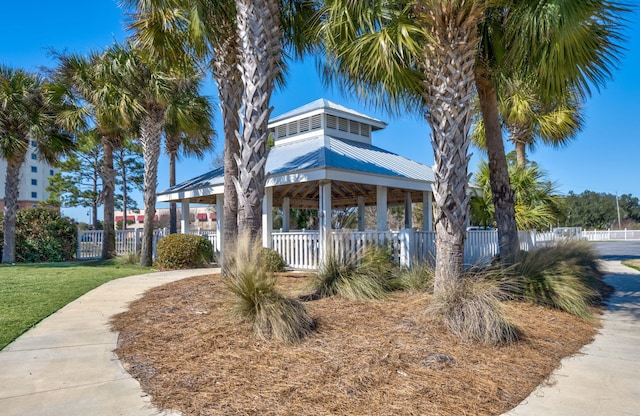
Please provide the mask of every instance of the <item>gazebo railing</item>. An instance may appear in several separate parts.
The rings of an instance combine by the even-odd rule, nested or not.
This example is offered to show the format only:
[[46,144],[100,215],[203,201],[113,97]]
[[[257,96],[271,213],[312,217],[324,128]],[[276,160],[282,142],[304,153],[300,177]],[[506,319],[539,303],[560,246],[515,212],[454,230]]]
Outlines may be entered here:
[[319,265],[319,248],[320,240],[318,230],[306,231],[272,232],[272,248],[282,256],[286,264],[290,267],[300,269],[316,269]]

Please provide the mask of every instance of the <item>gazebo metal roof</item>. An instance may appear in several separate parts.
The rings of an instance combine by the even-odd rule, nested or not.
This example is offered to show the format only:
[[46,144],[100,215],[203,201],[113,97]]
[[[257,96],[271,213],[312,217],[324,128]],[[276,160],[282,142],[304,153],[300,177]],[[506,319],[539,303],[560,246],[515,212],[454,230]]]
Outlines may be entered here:
[[[356,205],[359,196],[364,197],[367,204],[376,203],[376,186],[388,187],[388,203],[403,203],[406,193],[415,193],[415,201],[422,200],[422,192],[432,190],[434,175],[430,167],[373,145],[369,135],[363,136],[326,124],[318,118],[323,114],[327,117],[335,116],[365,124],[376,130],[385,127],[385,123],[326,100],[320,99],[271,120],[269,126],[273,129],[279,125],[306,117],[317,121],[315,129],[288,136],[283,141],[276,138],[275,144],[269,151],[265,167],[267,188],[273,188],[273,202],[278,205],[285,197],[290,199],[291,207],[314,208],[318,203],[318,181],[332,181],[332,203],[334,207],[346,207]],[[197,203],[213,203],[216,195],[223,194],[224,173],[222,168],[218,168],[158,193],[158,200],[164,202],[187,200]]]

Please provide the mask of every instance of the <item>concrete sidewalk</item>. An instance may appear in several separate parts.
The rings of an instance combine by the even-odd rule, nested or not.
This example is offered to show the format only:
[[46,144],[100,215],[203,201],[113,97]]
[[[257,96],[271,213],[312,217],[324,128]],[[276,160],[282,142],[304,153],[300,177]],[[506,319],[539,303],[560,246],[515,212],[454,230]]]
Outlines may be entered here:
[[95,289],[56,312],[0,351],[0,414],[7,416],[110,416],[114,415],[131,416],[172,415],[168,412],[160,412],[150,404],[150,398],[142,392],[138,382],[127,373],[113,352],[117,343],[117,334],[109,330],[109,317],[126,310],[128,303],[137,298],[147,289],[187,277],[199,275],[218,273],[220,269],[198,269],[190,270],[152,273],[113,280]]
[[562,360],[561,365],[552,375],[549,380],[549,385],[541,385],[517,407],[505,415],[512,416],[561,416],[640,415],[640,273],[623,265],[618,261],[605,261],[606,281],[617,289],[608,302],[607,309],[603,317],[603,326],[592,343],[583,347],[580,354]]

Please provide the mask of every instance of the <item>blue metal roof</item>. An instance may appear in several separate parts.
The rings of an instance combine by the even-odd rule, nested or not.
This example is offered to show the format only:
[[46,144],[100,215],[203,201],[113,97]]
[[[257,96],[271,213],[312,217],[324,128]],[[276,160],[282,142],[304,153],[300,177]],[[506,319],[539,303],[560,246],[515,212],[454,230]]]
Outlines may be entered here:
[[[318,136],[277,145],[270,149],[265,168],[267,177],[271,176],[288,175],[293,173],[312,170],[331,169],[364,174],[384,176],[433,183],[434,175],[431,168],[420,163],[372,145],[324,136]],[[195,190],[224,184],[223,168],[218,168],[212,171],[174,186],[159,193],[160,195]]]
[[319,110],[332,110],[330,112],[337,114],[341,113],[351,119],[362,119],[363,121],[367,121],[376,130],[386,127],[387,123],[377,119],[353,110],[323,98],[321,98],[276,117],[269,120],[269,124],[275,124],[287,119],[294,118],[294,117]]

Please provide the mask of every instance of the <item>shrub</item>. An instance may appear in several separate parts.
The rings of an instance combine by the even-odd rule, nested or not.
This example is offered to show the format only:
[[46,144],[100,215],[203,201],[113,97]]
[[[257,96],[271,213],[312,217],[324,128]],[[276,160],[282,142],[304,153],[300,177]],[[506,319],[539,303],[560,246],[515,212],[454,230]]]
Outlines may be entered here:
[[[74,221],[61,215],[57,210],[43,207],[35,207],[18,210],[16,218],[16,262],[61,262],[75,258],[77,247],[77,227]],[[0,218],[0,241],[4,241],[4,219],[3,214]]]
[[213,260],[213,250],[210,241],[206,238],[201,236],[185,234],[172,234],[162,238],[158,242],[156,250],[158,266],[163,269],[185,269],[203,267],[207,267]]
[[254,244],[248,236],[239,238],[238,247],[227,251],[224,263],[228,273],[228,277],[225,281],[227,288],[234,296],[232,304],[232,311],[248,322],[252,331],[259,337],[263,339],[276,339],[290,344],[299,342],[314,330],[314,323],[304,307],[298,300],[288,298],[279,293],[276,287],[276,279],[267,267],[258,244]]
[[263,247],[261,250],[261,260],[267,272],[285,272],[286,263],[280,254],[276,251],[270,248]]
[[598,257],[588,243],[581,241],[562,242],[554,246],[539,248],[524,254],[522,260],[514,267],[517,277],[516,283],[519,288],[518,295],[525,300],[535,303],[563,310],[574,315],[587,318],[591,316],[591,305],[599,296],[599,291],[603,288],[602,274],[598,267]]
[[427,312],[432,316],[440,319],[449,330],[464,340],[484,343],[490,345],[507,344],[518,340],[518,330],[506,320],[501,303],[501,299],[506,296],[502,292],[498,281],[487,279],[480,274],[468,273],[454,282],[450,282],[443,292],[435,295]]
[[359,256],[355,256],[349,259],[341,259],[330,252],[325,261],[320,267],[318,274],[312,283],[313,297],[325,297],[339,295],[352,300],[383,299],[392,287],[392,280],[395,269],[387,249],[376,247],[368,247],[361,252]]

